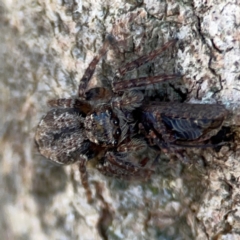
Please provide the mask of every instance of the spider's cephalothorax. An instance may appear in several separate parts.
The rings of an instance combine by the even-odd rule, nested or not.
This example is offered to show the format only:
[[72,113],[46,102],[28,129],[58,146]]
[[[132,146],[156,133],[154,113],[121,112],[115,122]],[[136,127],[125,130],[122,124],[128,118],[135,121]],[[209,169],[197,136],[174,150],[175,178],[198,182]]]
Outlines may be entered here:
[[97,169],[105,175],[125,179],[148,178],[152,172],[151,164],[158,156],[161,147],[184,146],[194,143],[198,144],[209,138],[220,129],[227,113],[223,106],[217,105],[176,104],[156,102],[144,103],[143,93],[138,89],[148,85],[179,77],[179,75],[162,75],[126,80],[118,80],[120,76],[152,60],[169,47],[175,44],[176,40],[169,41],[163,47],[133,61],[118,69],[116,80],[112,84],[112,89],[107,89],[103,87],[94,88],[87,90],[89,82],[100,59],[107,51],[111,38],[107,39],[97,56],[93,59],[80,81],[78,92],[78,98],[74,98],[50,100],[49,104],[52,109],[42,118],[36,130],[35,141],[41,154],[52,161],[62,164],[67,164],[78,162],[83,186],[87,190],[88,200],[91,200],[91,192],[88,185],[86,167],[87,161],[94,162]]
[[104,147],[111,146],[116,146],[119,142],[121,134],[121,131],[120,122],[117,115],[114,112],[110,106],[106,104],[104,104],[99,106],[89,114],[86,117],[84,124],[84,126],[87,138],[91,141],[99,145],[106,146]]

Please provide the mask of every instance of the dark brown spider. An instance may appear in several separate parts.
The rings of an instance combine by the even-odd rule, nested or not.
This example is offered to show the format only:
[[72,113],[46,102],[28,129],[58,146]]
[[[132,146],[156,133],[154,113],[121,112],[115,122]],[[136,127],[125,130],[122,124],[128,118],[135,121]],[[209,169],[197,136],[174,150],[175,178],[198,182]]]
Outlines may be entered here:
[[[149,85],[178,77],[178,75],[164,75],[127,80],[120,80],[112,82],[112,89],[98,87],[87,90],[88,84],[100,59],[107,51],[111,41],[109,37],[99,52],[99,55],[94,58],[85,72],[80,82],[78,90],[78,97],[74,98],[50,100],[49,104],[52,109],[44,116],[37,127],[35,139],[40,153],[47,158],[60,164],[68,164],[79,162],[82,183],[88,194],[88,199],[91,200],[91,192],[88,184],[86,168],[87,162],[91,162],[93,166],[105,175],[127,179],[148,178],[152,172],[150,165],[159,154],[155,154],[163,147],[183,145],[187,146],[196,142],[201,142],[215,134],[221,127],[227,113],[224,107],[219,105],[210,105],[152,102],[145,105],[143,93],[137,89]],[[176,40],[171,40],[162,47],[125,65],[117,71],[120,76],[152,60],[169,47],[175,44]]]

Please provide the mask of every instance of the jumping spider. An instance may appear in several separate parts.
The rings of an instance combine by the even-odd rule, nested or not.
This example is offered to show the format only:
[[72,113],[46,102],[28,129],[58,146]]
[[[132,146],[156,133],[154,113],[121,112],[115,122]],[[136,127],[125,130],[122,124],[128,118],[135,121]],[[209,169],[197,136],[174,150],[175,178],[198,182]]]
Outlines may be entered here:
[[[52,100],[48,102],[52,109],[42,118],[36,130],[35,141],[41,154],[52,161],[62,164],[69,164],[78,162],[81,175],[81,181],[88,194],[88,199],[91,199],[91,192],[89,188],[86,169],[87,162],[92,162],[95,168],[105,175],[126,179],[137,178],[148,178],[152,172],[148,165],[158,155],[153,155],[163,147],[183,145],[183,146],[208,139],[218,131],[227,113],[224,107],[219,105],[210,105],[152,102],[145,104],[143,93],[137,89],[145,86],[178,77],[178,75],[163,75],[127,80],[112,81],[112,89],[98,87],[87,90],[88,84],[100,59],[106,53],[111,41],[107,39],[97,56],[92,60],[80,81],[77,98],[65,98]],[[125,65],[118,70],[118,75],[123,76],[128,72],[152,60],[168,48],[176,43],[176,40],[171,40],[160,48]],[[147,149],[147,153],[143,153],[143,149]]]

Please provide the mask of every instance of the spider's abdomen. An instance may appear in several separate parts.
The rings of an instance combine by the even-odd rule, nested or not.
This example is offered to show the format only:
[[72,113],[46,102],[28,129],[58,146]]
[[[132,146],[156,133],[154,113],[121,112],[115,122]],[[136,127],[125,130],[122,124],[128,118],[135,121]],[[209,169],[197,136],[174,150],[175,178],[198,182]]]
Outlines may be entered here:
[[62,164],[69,164],[74,162],[80,160],[80,158],[87,158],[87,159],[91,157],[90,147],[91,143],[85,137],[83,125],[83,119],[75,109],[69,108],[57,108],[51,110],[43,117],[38,126],[36,132],[35,136],[35,140],[41,154],[47,158],[55,162]]

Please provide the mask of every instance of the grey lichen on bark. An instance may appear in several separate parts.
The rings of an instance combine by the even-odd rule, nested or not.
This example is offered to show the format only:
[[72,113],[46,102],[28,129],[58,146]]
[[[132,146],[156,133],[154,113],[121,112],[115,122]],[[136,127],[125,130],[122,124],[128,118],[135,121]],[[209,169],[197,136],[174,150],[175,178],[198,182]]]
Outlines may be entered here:
[[[201,1],[159,1],[155,0],[137,1],[32,1],[22,1],[0,1],[1,41],[0,49],[1,67],[0,72],[1,82],[1,143],[0,181],[3,187],[0,195],[1,221],[0,228],[1,239],[185,239],[235,239],[239,238],[239,153],[239,78],[240,74],[239,55],[239,39],[240,9],[238,1],[209,1],[205,4]],[[96,201],[89,205],[82,187],[77,166],[58,167],[51,164],[38,154],[33,142],[35,128],[41,117],[48,109],[46,105],[47,100],[53,98],[76,96],[78,83],[89,63],[98,52],[108,34],[112,34],[118,42],[118,49],[111,48],[98,66],[91,82],[91,86],[110,84],[115,72],[122,64],[154,50],[170,39],[179,38],[177,45],[149,64],[127,75],[126,78],[177,72],[183,76],[182,82],[173,82],[156,86],[147,93],[166,95],[168,100],[177,101],[183,97],[186,102],[217,103],[226,105],[230,113],[224,126],[234,135],[230,142],[217,151],[213,149],[187,149],[184,154],[190,163],[183,164],[173,155],[171,161],[163,154],[161,162],[156,167],[158,173],[147,183],[135,182],[124,182],[102,176],[93,169],[89,171],[91,187]]]

